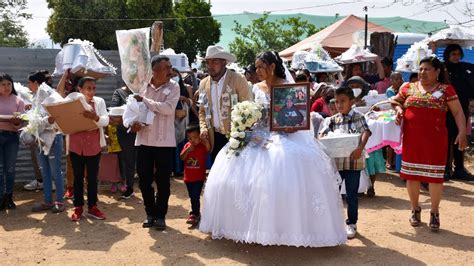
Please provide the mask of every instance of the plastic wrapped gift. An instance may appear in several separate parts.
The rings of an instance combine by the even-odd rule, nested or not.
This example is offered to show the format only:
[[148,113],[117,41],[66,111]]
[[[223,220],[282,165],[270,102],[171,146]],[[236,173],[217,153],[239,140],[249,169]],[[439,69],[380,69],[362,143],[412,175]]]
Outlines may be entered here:
[[[93,43],[86,40],[83,41],[79,39],[69,39],[69,41],[57,55],[55,60],[56,66],[53,75],[62,75],[67,69],[71,69],[71,72],[77,76],[90,76],[97,79],[116,74],[116,68],[110,63],[93,47]],[[100,62],[97,57],[99,57],[103,63]]]
[[366,103],[367,106],[370,107],[380,102],[385,101],[388,99],[386,95],[384,94],[378,94],[377,91],[373,90],[371,90],[368,95],[364,96],[363,99]]
[[152,76],[151,62],[150,58],[149,43],[150,28],[140,28],[142,29],[122,30],[116,31],[116,34],[119,51],[121,62],[122,79],[123,79],[129,89],[135,93],[138,93],[142,90],[144,90],[150,81]]
[[332,158],[340,158],[349,157],[353,151],[357,148],[359,144],[360,134],[335,133],[337,134],[331,134],[318,140],[327,148],[325,150],[326,154]]
[[126,108],[126,105],[121,105],[123,106],[116,107],[112,107],[108,108],[109,110],[109,116],[123,116],[124,113]]
[[465,48],[472,48],[474,45],[474,31],[470,28],[458,26],[451,26],[448,28],[440,31],[434,34],[426,40],[428,44],[429,43],[433,44],[437,47],[444,47],[450,44],[456,43]]
[[294,53],[292,60],[291,68],[296,69],[307,69],[311,72],[315,73],[322,72],[341,72],[343,69],[330,57],[329,53],[325,50],[319,45],[314,45],[310,51],[298,51]]
[[419,63],[423,58],[431,56],[435,56],[429,48],[427,43],[424,39],[423,41],[414,43],[407,51],[404,55],[397,60],[396,71],[405,72],[419,72]]
[[372,53],[367,49],[363,49],[362,47],[356,45],[352,45],[349,49],[334,59],[339,63],[342,64],[349,64],[354,63],[365,62],[374,61],[377,57],[377,55]]
[[173,67],[177,68],[180,72],[187,72],[191,71],[187,55],[183,53],[177,54],[176,54],[174,50],[170,48],[169,48],[165,50],[160,54],[168,56]]

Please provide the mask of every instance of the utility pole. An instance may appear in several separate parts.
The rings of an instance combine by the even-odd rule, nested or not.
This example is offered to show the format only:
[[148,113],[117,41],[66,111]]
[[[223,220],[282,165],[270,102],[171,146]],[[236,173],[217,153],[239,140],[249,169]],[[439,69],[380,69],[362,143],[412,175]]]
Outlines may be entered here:
[[365,13],[365,32],[364,45],[364,49],[368,48],[367,47],[368,35],[368,7],[366,6],[364,6],[363,10]]

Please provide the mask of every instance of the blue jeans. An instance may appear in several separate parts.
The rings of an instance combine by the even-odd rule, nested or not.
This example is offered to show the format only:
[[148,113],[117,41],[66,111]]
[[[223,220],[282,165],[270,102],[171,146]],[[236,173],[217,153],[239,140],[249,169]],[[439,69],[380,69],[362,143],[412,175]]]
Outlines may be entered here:
[[200,197],[201,193],[204,183],[204,181],[198,181],[194,182],[185,182],[191,202],[192,210],[190,214],[193,214],[197,216],[200,216]]
[[17,158],[18,151],[19,147],[19,136],[17,132],[8,131],[0,130],[0,198],[2,198],[4,193],[9,194],[13,194],[13,189],[15,178],[15,169]]
[[49,155],[45,155],[43,151],[39,151],[39,161],[41,172],[43,177],[44,199],[44,203],[53,203],[52,194],[52,188],[53,176],[55,181],[56,189],[56,202],[63,202],[64,186],[64,176],[62,170],[62,166],[61,161],[64,149],[63,148],[63,135],[59,134],[55,136],[55,138],[50,150]]
[[348,219],[346,220],[346,224],[357,224],[358,216],[358,191],[360,180],[360,170],[345,170],[341,171],[338,171],[345,183],[346,193],[347,211]]

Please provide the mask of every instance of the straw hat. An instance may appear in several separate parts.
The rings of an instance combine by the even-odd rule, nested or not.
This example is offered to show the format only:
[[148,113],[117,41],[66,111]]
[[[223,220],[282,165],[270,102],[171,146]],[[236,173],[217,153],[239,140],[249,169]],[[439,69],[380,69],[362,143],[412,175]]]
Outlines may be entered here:
[[223,59],[227,61],[227,63],[232,63],[236,61],[237,60],[235,56],[234,55],[230,53],[225,51],[223,47],[216,45],[214,46],[212,45],[208,47],[206,53],[205,60],[210,59]]

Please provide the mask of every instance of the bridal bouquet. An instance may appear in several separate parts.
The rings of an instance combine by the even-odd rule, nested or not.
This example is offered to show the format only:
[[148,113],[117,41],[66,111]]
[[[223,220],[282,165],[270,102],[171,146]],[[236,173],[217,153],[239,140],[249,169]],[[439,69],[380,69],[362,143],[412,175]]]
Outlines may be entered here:
[[231,126],[230,139],[229,141],[230,145],[227,151],[228,157],[234,154],[237,156],[239,155],[239,151],[245,147],[248,143],[246,136],[246,131],[250,129],[262,116],[262,106],[254,102],[244,101],[237,104],[233,106],[231,114]]

